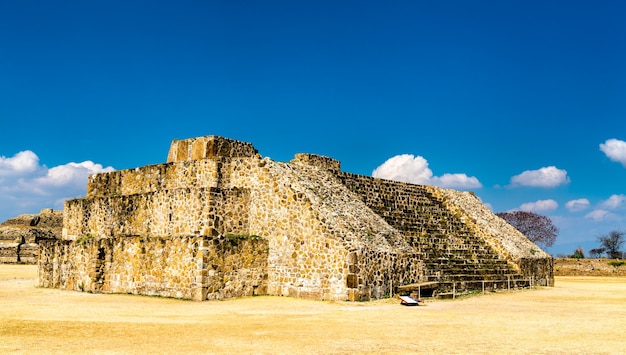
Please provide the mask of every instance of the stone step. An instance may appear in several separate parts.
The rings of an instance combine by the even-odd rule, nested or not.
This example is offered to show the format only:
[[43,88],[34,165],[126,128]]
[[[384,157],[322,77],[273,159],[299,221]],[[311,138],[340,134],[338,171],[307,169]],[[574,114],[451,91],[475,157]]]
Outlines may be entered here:
[[492,265],[494,266],[475,264],[476,265],[466,264],[445,264],[429,263],[424,265],[424,269],[428,271],[440,271],[453,272],[458,273],[457,271],[463,272],[467,270],[468,272],[475,273],[500,272],[514,270],[508,265]]
[[475,266],[467,265],[450,265],[432,264],[433,263],[424,265],[425,272],[428,273],[428,272],[432,273],[437,272],[437,273],[460,274],[464,273],[471,274],[482,274],[495,273],[499,274],[508,273],[514,273],[515,271],[508,265],[504,265],[489,267],[482,265]]
[[460,273],[458,274],[442,272],[443,273],[425,273],[426,280],[431,281],[460,280],[458,281],[470,281],[492,279],[496,279],[500,280],[505,279],[512,277],[517,277],[515,273],[510,272],[504,273],[496,273],[492,272],[486,273]]
[[491,282],[495,281],[502,282],[527,282],[523,275],[515,273],[508,274],[493,274],[475,275],[461,274],[455,275],[433,276],[426,276],[426,282],[439,282],[440,284],[446,282],[478,282],[487,281]]
[[452,263],[457,264],[459,263],[475,265],[480,264],[492,265],[496,264],[507,265],[507,261],[497,258],[497,255],[484,255],[478,256],[458,254],[444,253],[427,253],[429,254],[420,253],[422,260],[426,263]]

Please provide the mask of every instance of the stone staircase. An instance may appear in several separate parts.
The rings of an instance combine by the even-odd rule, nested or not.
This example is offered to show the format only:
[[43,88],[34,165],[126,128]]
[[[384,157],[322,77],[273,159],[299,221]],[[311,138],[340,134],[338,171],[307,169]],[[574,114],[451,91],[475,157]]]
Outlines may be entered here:
[[434,196],[423,186],[365,177],[342,172],[338,176],[347,187],[360,196],[365,204],[392,226],[404,234],[406,240],[420,256],[424,263],[424,275],[420,282],[439,282],[434,293],[444,293],[455,287],[457,292],[483,288],[487,282],[489,288],[509,287],[512,279],[515,286],[524,286],[523,276],[516,270],[515,266],[507,262],[480,237],[473,234],[460,217],[447,209],[439,199]]

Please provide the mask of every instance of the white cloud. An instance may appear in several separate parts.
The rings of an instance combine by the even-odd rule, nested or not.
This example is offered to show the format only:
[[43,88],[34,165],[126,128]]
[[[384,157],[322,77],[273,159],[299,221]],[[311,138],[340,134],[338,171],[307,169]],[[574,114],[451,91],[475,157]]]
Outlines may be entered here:
[[601,203],[601,206],[604,208],[611,209],[615,209],[623,205],[626,200],[626,195],[621,194],[619,195],[613,194],[615,195],[610,196],[609,199],[606,200]]
[[566,170],[559,169],[554,166],[547,167],[543,167],[537,170],[527,170],[518,175],[511,177],[511,186],[520,186],[541,187],[550,188],[569,183],[570,181]]
[[465,174],[456,173],[452,174],[447,173],[439,177],[434,176],[428,165],[427,160],[420,156],[416,156],[409,154],[401,154],[390,158],[372,172],[373,177],[424,185],[432,185],[447,188],[467,189],[474,188],[480,188],[483,186],[476,177],[470,177]]
[[454,187],[463,188],[479,188],[483,186],[476,177],[470,177],[465,174],[456,173],[452,174],[447,173],[439,177],[433,177],[431,180],[432,184],[438,186],[446,188],[456,188]]
[[43,185],[59,187],[68,185],[75,186],[81,184],[86,185],[88,176],[94,173],[115,171],[112,167],[103,168],[101,164],[96,164],[91,161],[87,161],[80,163],[75,163],[71,162],[67,164],[55,167],[48,170],[46,175],[39,178],[38,177],[36,183]]
[[602,221],[606,219],[606,218],[610,216],[610,214],[607,210],[597,209],[585,215],[585,218],[594,220],[595,221]]
[[39,169],[39,159],[31,150],[27,150],[18,153],[11,157],[0,156],[0,177],[5,176],[19,176],[35,172]]
[[621,140],[615,139],[608,139],[603,143],[599,145],[601,151],[604,152],[607,157],[612,161],[621,163],[626,168],[626,142]]
[[39,159],[36,154],[31,151],[23,151],[8,158],[0,157],[0,222],[22,213],[35,213],[44,208],[62,209],[64,200],[85,195],[88,177],[92,173],[115,171],[112,167],[104,167],[100,164],[89,161],[78,163],[72,162],[50,168],[39,164]]
[[551,199],[546,200],[540,200],[533,202],[525,203],[520,206],[520,210],[524,211],[535,212],[545,212],[554,210],[558,207],[558,203]]
[[571,200],[566,203],[566,208],[571,212],[577,212],[582,211],[588,208],[590,204],[589,200],[584,198],[582,199]]
[[428,168],[428,162],[422,156],[415,156],[408,154],[402,154],[390,158],[372,172],[372,176],[375,177],[418,184],[428,184],[433,175],[432,171]]

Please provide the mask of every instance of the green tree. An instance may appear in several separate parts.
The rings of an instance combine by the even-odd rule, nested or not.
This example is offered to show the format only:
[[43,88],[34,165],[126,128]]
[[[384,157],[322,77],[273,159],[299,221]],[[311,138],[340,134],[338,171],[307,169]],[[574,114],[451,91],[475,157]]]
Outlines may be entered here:
[[531,212],[523,211],[514,211],[510,212],[504,212],[496,213],[496,215],[502,218],[517,229],[529,239],[533,242],[542,247],[549,247],[553,245],[558,234],[558,229],[548,217]]
[[575,249],[573,254],[569,257],[573,258],[580,259],[586,258],[585,257],[584,249],[581,247],[579,247]]

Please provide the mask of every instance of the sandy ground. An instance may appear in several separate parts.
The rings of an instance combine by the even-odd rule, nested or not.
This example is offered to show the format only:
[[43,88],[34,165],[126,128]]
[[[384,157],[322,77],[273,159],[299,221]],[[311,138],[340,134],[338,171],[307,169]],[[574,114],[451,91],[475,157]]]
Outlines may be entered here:
[[0,265],[0,354],[25,353],[81,353],[114,354],[153,353],[162,354],[199,353],[312,354],[409,353],[432,354],[626,354],[626,278],[602,277],[558,277],[554,288],[495,293],[447,301],[429,301],[418,307],[401,306],[397,298],[359,303],[312,301],[282,297],[255,297],[198,303],[171,299],[124,295],[105,295],[36,288],[36,267],[21,265]]

